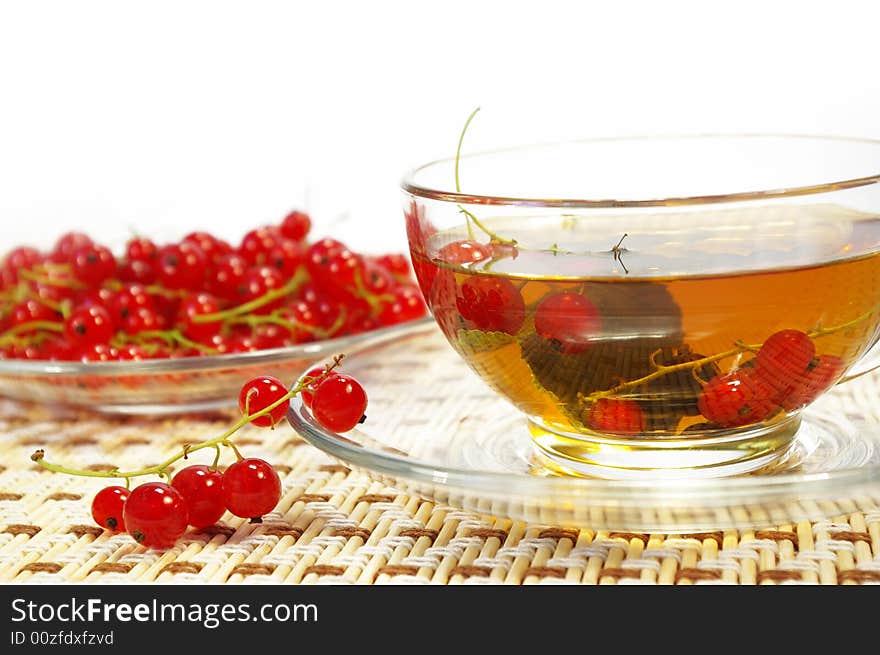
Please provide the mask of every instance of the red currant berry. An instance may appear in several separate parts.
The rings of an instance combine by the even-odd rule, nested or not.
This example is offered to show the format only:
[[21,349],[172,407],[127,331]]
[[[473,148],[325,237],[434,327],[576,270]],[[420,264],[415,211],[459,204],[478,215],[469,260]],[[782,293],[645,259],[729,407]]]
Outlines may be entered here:
[[186,337],[197,341],[201,341],[209,338],[220,331],[222,320],[217,320],[202,322],[194,320],[198,316],[214,314],[220,311],[220,305],[215,297],[206,293],[197,293],[186,297],[180,302],[177,324]]
[[357,310],[352,310],[347,313],[344,324],[340,330],[341,334],[357,334],[377,329],[382,326],[378,319],[370,315],[369,311]]
[[228,344],[229,352],[236,353],[252,352],[258,350],[258,348],[252,334],[245,334],[236,334],[231,337]]
[[385,254],[376,258],[376,263],[378,264],[393,275],[398,278],[408,279],[411,271],[409,260],[406,255],[400,254]]
[[361,265],[361,257],[346,248],[334,253],[328,256],[321,278],[316,279],[318,283],[328,285],[332,287],[346,289],[353,289],[355,285],[355,277],[359,272]]
[[237,254],[230,254],[219,257],[208,279],[208,290],[219,298],[236,303],[243,302],[247,292],[246,283],[246,275],[250,265],[245,258]]
[[104,307],[94,304],[82,305],[73,311],[66,321],[65,326],[65,335],[71,343],[80,344],[106,343],[113,337],[114,331],[113,322],[109,312]]
[[460,315],[479,330],[502,332],[509,334],[515,334],[523,324],[525,313],[525,304],[518,290],[509,280],[494,276],[478,276],[467,279],[462,285],[456,302]]
[[715,376],[703,388],[698,401],[698,408],[703,416],[710,422],[723,427],[735,427],[759,422],[769,417],[777,407],[774,400],[775,390],[753,370],[741,368],[733,372]]
[[144,349],[137,345],[133,344],[128,344],[117,349],[117,356],[120,361],[140,361],[149,359],[149,355]]
[[311,410],[314,417],[320,424],[329,430],[339,433],[349,431],[366,419],[365,412],[367,405],[367,395],[359,382],[350,376],[343,374],[335,374],[327,377],[317,385],[312,393]]
[[60,336],[49,340],[43,345],[43,358],[55,361],[71,361],[78,358],[76,350],[65,337]]
[[295,326],[292,336],[295,343],[304,343],[316,340],[316,331],[324,329],[322,315],[318,312],[317,303],[313,303],[305,301],[297,301],[292,304],[282,309],[281,314],[283,318]]
[[421,292],[417,286],[405,285],[395,289],[392,293],[394,300],[385,306],[378,317],[379,324],[387,326],[421,318],[426,315],[426,307]]
[[330,260],[338,254],[349,249],[344,244],[336,240],[329,238],[325,238],[312,244],[306,252],[305,263],[308,271],[314,282],[321,284],[326,280],[328,280],[327,269]]
[[636,401],[624,399],[606,398],[600,398],[591,405],[585,416],[585,422],[590,428],[599,432],[618,434],[631,436],[639,434],[645,429],[645,418],[640,406]]
[[188,512],[188,522],[190,526],[199,529],[213,525],[219,520],[226,510],[223,489],[223,473],[206,465],[192,465],[184,468],[173,476],[172,485],[184,498]]
[[142,262],[150,265],[158,259],[158,248],[152,240],[144,237],[134,237],[127,242],[126,247],[126,258],[131,262]]
[[129,496],[129,490],[121,486],[109,486],[100,490],[93,499],[91,506],[91,513],[93,518],[98,525],[113,532],[124,532],[126,528],[123,517],[124,504]]
[[107,303],[107,308],[115,324],[120,325],[133,312],[140,308],[156,309],[153,298],[141,284],[129,284],[113,294]]
[[83,362],[106,362],[117,361],[119,358],[119,353],[115,348],[106,343],[87,343],[73,348],[73,358]]
[[489,247],[474,241],[468,240],[461,240],[448,243],[439,249],[439,256],[443,262],[460,265],[479,262],[491,258],[491,251]]
[[196,245],[200,248],[207,258],[209,263],[216,261],[219,257],[233,253],[233,248],[229,243],[207,232],[197,231],[189,234],[184,237],[182,241],[192,243]]
[[255,327],[252,336],[257,350],[266,350],[285,347],[289,345],[293,342],[291,332],[284,327],[276,324],[262,324]]
[[304,405],[310,409],[315,388],[327,377],[334,376],[338,374],[332,371],[325,376],[326,368],[322,366],[318,366],[310,369],[303,376],[303,378],[311,378],[314,380],[300,390],[300,396]]
[[188,522],[187,506],[182,494],[172,486],[161,482],[148,482],[133,489],[124,505],[123,520],[127,531],[139,544],[148,548],[168,548],[174,545],[186,530]]
[[[239,395],[239,407],[243,415],[248,416],[260,411],[278,401],[287,394],[288,390],[280,380],[271,376],[261,376],[249,380],[242,388]],[[250,421],[255,425],[261,427],[273,427],[283,419],[289,407],[289,400],[286,400],[266,414],[255,418]]]
[[[74,298],[75,306],[98,306],[109,310],[111,304],[115,293],[109,288],[99,287],[101,288],[90,288],[77,292]],[[111,314],[111,319],[115,318]]]
[[29,247],[19,247],[10,251],[3,260],[2,267],[7,273],[9,278],[9,282],[14,283],[18,281],[19,277],[18,273],[22,270],[28,270],[43,262],[43,256],[37,249]]
[[378,296],[389,293],[395,286],[396,282],[393,275],[383,266],[376,261],[371,259],[364,259],[358,274],[364,289],[369,293],[375,296]]
[[229,466],[223,474],[222,485],[225,506],[233,515],[244,518],[258,519],[275,508],[281,496],[281,484],[279,476],[272,466],[263,460],[255,458],[245,458]]
[[595,341],[601,333],[601,322],[598,310],[588,298],[576,293],[565,292],[551,294],[542,299],[536,308],[534,321],[536,333],[549,342],[555,350],[565,354],[576,354],[586,351]]
[[126,334],[132,335],[147,331],[163,330],[165,326],[165,322],[162,317],[155,309],[147,307],[136,307],[128,313],[122,321],[121,328]]
[[181,242],[183,243],[164,246],[159,250],[157,270],[157,276],[159,281],[168,288],[175,289],[199,290],[206,275],[208,260],[201,248],[192,242]]
[[[286,280],[279,270],[270,266],[258,266],[248,270],[245,277],[245,301],[250,301],[261,298],[271,291],[276,290],[284,286]],[[280,297],[252,311],[258,314],[267,314],[281,307],[284,302],[284,298]]]
[[67,263],[71,262],[74,252],[83,247],[92,245],[92,239],[85,234],[78,232],[69,232],[60,236],[56,242],[50,255],[50,261],[57,263]]
[[803,376],[815,355],[815,347],[809,336],[799,330],[787,329],[775,333],[768,338],[761,347],[755,359],[755,369],[768,384],[780,390],[800,380]]
[[822,355],[812,361],[807,370],[796,383],[792,384],[789,388],[782,390],[778,396],[779,404],[787,411],[795,411],[811,403],[838,381],[845,371],[845,362],[836,356]]
[[117,273],[118,278],[123,282],[136,283],[147,285],[154,283],[156,280],[156,274],[154,266],[150,263],[146,261],[136,260],[129,260],[120,262]]
[[75,251],[71,262],[73,277],[90,286],[97,286],[115,275],[117,267],[116,261],[109,249],[101,245],[93,244],[81,248]]
[[288,278],[292,277],[300,266],[304,263],[305,253],[303,246],[299,242],[288,238],[280,239],[276,246],[268,253],[266,260],[266,264],[279,270],[284,277]]
[[242,256],[251,266],[258,265],[262,265],[266,263],[270,252],[277,246],[281,238],[281,233],[279,229],[273,226],[265,226],[252,230],[245,234],[238,249],[238,254]]
[[308,234],[311,228],[311,220],[308,214],[300,211],[291,211],[283,220],[280,227],[281,232],[284,237],[297,241],[302,241]]
[[[10,327],[16,327],[23,324],[35,321],[55,321],[59,319],[59,314],[42,303],[34,299],[29,299],[14,306],[11,313],[10,322]],[[18,334],[26,334],[26,332],[21,332]]]

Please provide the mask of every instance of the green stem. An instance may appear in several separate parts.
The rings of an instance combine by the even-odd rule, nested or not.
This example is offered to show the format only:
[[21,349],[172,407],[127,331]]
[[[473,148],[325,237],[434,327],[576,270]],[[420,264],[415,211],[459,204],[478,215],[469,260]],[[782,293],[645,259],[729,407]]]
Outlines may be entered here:
[[[513,239],[507,239],[500,236],[487,228],[476,216],[459,204],[458,208],[465,216],[467,220],[467,226],[469,238],[473,239],[473,234],[471,222],[476,225],[495,242],[515,246],[518,242]],[[457,147],[454,165],[454,171],[456,192],[461,194],[461,189],[459,171],[460,165],[461,151],[465,135],[468,129],[470,124],[480,109],[478,106],[468,117],[461,131]]]
[[22,270],[18,272],[21,278],[46,285],[80,290],[86,288],[86,286],[73,278],[54,278],[46,276],[26,270]]
[[455,160],[454,169],[456,192],[461,193],[460,179],[459,175],[460,159],[461,151],[465,135],[473,119],[480,110],[478,106],[472,112],[467,119],[460,134],[458,142]]
[[189,339],[179,330],[174,329],[172,330],[148,330],[140,332],[130,337],[120,335],[123,341],[134,343],[141,345],[143,341],[159,338],[163,340],[170,347],[180,345],[198,350],[205,353],[214,354],[218,353],[217,349],[205,345]]
[[250,313],[280,298],[295,292],[307,279],[308,275],[304,268],[299,268],[293,277],[283,286],[269,291],[260,297],[240,305],[216,313],[196,315],[192,317],[193,322],[202,323],[227,320],[231,318]]
[[221,435],[194,445],[188,444],[184,445],[180,452],[153,466],[130,471],[122,471],[115,469],[108,471],[96,471],[70,468],[62,465],[50,463],[45,460],[45,451],[40,449],[31,454],[31,460],[46,469],[55,472],[85,477],[102,478],[123,478],[127,481],[131,478],[152,475],[169,476],[168,467],[192,453],[207,448],[217,448],[218,454],[214,461],[215,467],[219,457],[219,446],[223,445],[231,448],[240,459],[241,456],[234,444],[229,440],[231,436],[254,419],[267,415],[280,405],[288,401],[299,393],[307,385],[322,377],[326,377],[343,359],[344,355],[337,355],[322,375],[314,378],[304,378],[283,396],[263,409],[241,417],[236,423]]
[[355,296],[364,300],[370,305],[371,312],[375,313],[381,306],[383,302],[394,302],[394,296],[390,294],[386,294],[376,295],[368,291],[364,285],[361,276],[360,270],[356,269],[354,274],[355,290]]
[[[647,375],[637,379],[621,383],[607,390],[595,392],[588,395],[578,393],[578,401],[582,404],[588,403],[601,398],[611,396],[627,390],[641,386],[653,380],[673,372],[690,369],[695,370],[705,365],[746,352],[757,352],[763,344],[747,344],[741,341],[735,341],[735,347],[720,353],[695,360],[674,365],[665,365],[657,364],[654,360],[659,351],[651,355],[651,364],[655,366],[656,370]],[[838,332],[853,326],[867,319],[873,312],[869,311],[846,323],[829,328],[817,328],[806,333],[808,337],[815,338]]]
[[9,340],[22,333],[41,330],[45,331],[60,332],[64,330],[63,324],[57,322],[47,321],[29,321],[31,322],[22,323],[6,330],[0,337],[0,344],[6,343]]

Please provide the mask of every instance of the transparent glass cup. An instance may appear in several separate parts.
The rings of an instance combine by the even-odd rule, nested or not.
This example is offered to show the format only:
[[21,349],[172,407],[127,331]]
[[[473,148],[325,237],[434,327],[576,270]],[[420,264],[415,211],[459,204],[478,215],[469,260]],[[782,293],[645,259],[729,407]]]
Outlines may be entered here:
[[880,141],[826,137],[771,135],[701,135],[573,141],[468,155],[430,163],[409,172],[402,183],[407,234],[417,278],[434,317],[450,344],[482,379],[524,415],[538,451],[560,473],[615,478],[717,476],[747,472],[765,466],[785,452],[802,431],[814,429],[803,410],[831,386],[875,368],[880,323]]

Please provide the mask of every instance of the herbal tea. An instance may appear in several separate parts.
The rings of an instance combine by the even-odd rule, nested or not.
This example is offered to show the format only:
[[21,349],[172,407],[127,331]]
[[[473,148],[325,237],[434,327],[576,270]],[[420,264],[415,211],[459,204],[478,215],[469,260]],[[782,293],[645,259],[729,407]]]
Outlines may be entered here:
[[412,207],[408,216],[409,237],[419,282],[437,321],[450,343],[482,378],[538,424],[559,436],[610,435],[620,438],[688,440],[689,435],[707,436],[784,421],[828,389],[877,341],[880,316],[880,219],[828,205],[691,212],[681,209],[648,215],[490,217],[465,214],[467,225],[438,232]]

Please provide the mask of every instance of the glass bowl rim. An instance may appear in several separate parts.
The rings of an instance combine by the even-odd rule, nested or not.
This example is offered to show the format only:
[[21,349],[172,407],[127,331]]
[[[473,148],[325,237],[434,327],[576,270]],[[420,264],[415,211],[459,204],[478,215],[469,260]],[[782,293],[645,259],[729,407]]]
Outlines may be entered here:
[[[486,195],[445,190],[419,184],[414,180],[422,171],[435,166],[455,162],[455,156],[430,161],[407,171],[399,183],[402,190],[416,197],[465,205],[516,206],[534,206],[571,209],[576,208],[591,209],[707,205],[754,200],[777,199],[818,194],[872,185],[880,182],[880,171],[862,176],[810,185],[715,194],[656,198],[591,198],[557,197],[551,198]],[[775,139],[824,141],[865,145],[880,147],[880,139],[861,137],[799,133],[751,132],[737,133],[705,132],[706,133],[651,134],[571,139],[517,145],[462,154],[461,161],[487,156],[582,144],[644,141],[730,139]]]
[[129,361],[90,362],[43,360],[0,359],[0,376],[48,376],[53,377],[154,375],[168,373],[191,373],[253,365],[316,355],[368,343],[376,339],[383,340],[408,331],[417,325],[434,321],[429,315],[423,318],[365,332],[336,338],[315,341],[279,348],[265,349],[246,352],[175,358],[165,358]]

